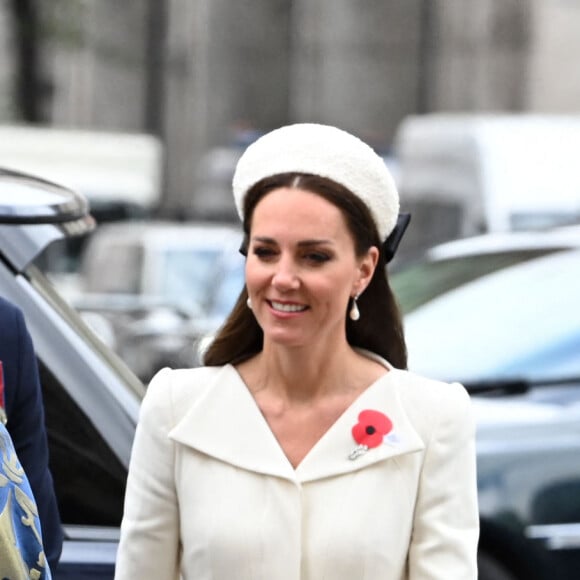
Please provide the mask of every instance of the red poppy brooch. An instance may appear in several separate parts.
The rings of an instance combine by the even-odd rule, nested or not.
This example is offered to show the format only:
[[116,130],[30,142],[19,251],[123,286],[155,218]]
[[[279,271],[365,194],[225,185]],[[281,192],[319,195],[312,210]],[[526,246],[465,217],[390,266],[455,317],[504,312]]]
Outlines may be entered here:
[[358,423],[353,426],[352,433],[354,439],[357,445],[347,458],[353,461],[365,453],[370,449],[377,447],[383,443],[385,436],[391,432],[393,427],[392,421],[384,414],[378,411],[372,410],[362,410],[358,416]]

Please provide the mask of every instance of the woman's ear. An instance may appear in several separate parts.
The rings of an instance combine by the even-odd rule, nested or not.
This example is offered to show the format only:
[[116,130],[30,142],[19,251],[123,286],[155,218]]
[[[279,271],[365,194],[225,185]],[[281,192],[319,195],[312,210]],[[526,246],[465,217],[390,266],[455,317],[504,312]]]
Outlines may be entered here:
[[360,259],[359,264],[359,273],[357,294],[361,294],[367,287],[371,280],[377,265],[379,257],[379,250],[376,246],[371,246],[365,256]]

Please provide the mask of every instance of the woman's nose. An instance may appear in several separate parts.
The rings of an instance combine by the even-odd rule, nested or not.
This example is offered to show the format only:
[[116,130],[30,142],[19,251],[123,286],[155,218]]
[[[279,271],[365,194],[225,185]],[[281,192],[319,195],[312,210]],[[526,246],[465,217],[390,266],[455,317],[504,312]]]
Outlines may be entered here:
[[283,258],[278,261],[272,280],[272,285],[277,288],[282,289],[296,289],[299,285],[299,280],[295,266],[292,260],[287,258]]

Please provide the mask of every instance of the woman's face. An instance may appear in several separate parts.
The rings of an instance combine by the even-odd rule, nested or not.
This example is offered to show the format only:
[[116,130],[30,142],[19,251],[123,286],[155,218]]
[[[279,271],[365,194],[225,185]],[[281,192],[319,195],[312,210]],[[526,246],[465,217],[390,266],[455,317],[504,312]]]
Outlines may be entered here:
[[321,341],[329,345],[345,337],[345,315],[349,298],[357,293],[361,293],[370,281],[378,256],[378,250],[372,247],[362,259],[356,256],[353,240],[340,209],[320,196],[304,190],[284,187],[269,192],[256,206],[252,217],[246,271],[246,283],[254,314],[264,333],[264,340],[287,346],[305,346]]

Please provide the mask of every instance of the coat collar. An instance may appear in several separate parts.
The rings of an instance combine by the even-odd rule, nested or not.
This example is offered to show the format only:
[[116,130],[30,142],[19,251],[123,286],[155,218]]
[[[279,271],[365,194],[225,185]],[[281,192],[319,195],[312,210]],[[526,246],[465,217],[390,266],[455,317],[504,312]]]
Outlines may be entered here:
[[[279,477],[298,483],[302,483],[358,470],[381,461],[404,454],[418,451],[424,448],[424,443],[410,422],[400,397],[401,372],[393,368],[360,395],[314,446],[296,469],[292,467],[273,434],[249,391],[234,367],[227,365],[218,370],[204,390],[203,394],[168,434],[171,439],[205,454],[243,469]],[[393,429],[386,442],[368,451],[355,460],[348,459],[348,455],[357,446],[350,431],[358,421],[359,412],[366,409],[378,410],[388,416],[393,424]]]

